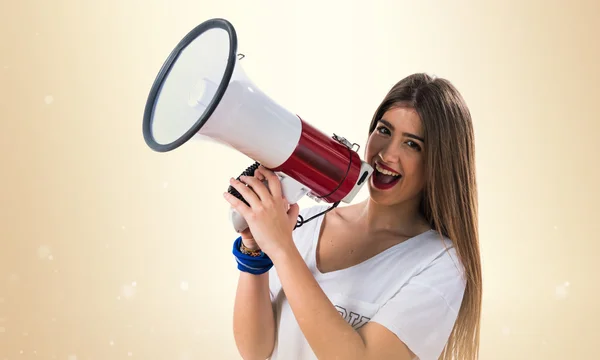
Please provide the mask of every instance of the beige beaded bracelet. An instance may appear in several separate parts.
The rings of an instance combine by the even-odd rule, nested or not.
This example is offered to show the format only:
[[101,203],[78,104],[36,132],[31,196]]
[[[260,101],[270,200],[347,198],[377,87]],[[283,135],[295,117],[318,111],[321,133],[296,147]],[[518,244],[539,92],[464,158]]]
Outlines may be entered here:
[[240,247],[240,251],[244,254],[254,257],[256,257],[261,256],[262,252],[260,248],[255,250],[252,250],[245,246],[243,242],[239,242],[241,243]]

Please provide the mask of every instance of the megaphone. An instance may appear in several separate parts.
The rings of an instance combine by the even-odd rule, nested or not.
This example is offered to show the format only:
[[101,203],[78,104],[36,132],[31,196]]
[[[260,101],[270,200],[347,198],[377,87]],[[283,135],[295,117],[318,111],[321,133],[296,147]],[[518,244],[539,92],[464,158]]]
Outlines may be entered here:
[[[231,23],[225,19],[215,18],[203,22],[190,31],[174,48],[162,66],[150,90],[143,117],[143,134],[146,144],[156,152],[166,152],[176,149],[191,139],[210,139],[233,148],[254,160],[254,164],[245,173],[251,176],[258,163],[276,173],[281,182],[283,194],[291,205],[297,202],[306,195],[318,202],[323,201],[337,205],[341,202],[350,203],[373,172],[373,168],[359,157],[357,145],[336,134],[329,136],[280,105],[265,94],[249,79],[240,64],[242,58],[237,52],[237,34]],[[246,221],[234,210],[230,208],[230,218],[235,230],[239,233],[248,227]],[[239,193],[230,187],[228,191],[243,199]]]

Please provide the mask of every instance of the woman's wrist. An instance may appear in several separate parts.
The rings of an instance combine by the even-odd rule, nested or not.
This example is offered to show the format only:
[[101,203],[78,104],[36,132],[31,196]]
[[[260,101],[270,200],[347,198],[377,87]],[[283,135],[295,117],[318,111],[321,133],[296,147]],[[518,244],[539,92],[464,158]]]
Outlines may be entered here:
[[240,235],[234,242],[232,252],[238,264],[237,268],[241,271],[250,273],[255,275],[259,275],[268,272],[273,265],[272,260],[263,251],[259,250],[251,251],[245,247],[242,241],[242,237]]
[[271,248],[267,249],[267,253],[272,260],[275,261],[275,258],[279,258],[283,257],[284,258],[288,256],[298,252],[298,251],[291,235],[290,235],[288,240],[281,241],[278,245]]
[[252,239],[245,239],[242,237],[241,241],[241,245],[245,247],[247,249],[251,251],[255,251],[260,250],[260,248],[256,242]]

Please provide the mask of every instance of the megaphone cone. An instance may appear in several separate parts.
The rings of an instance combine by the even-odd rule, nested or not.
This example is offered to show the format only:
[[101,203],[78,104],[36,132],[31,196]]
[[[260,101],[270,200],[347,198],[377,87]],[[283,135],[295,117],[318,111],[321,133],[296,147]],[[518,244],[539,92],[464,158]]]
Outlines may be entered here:
[[[240,64],[241,59],[237,52],[237,35],[231,23],[224,19],[212,19],[200,24],[185,36],[171,53],[161,69],[151,89],[145,109],[143,123],[143,135],[148,146],[158,152],[171,151],[191,139],[211,139],[233,148],[278,174],[281,180],[284,194],[289,203],[293,204],[306,195],[314,199],[331,203],[351,202],[373,170],[369,164],[361,160],[355,149],[356,145],[337,135],[328,136],[280,105],[265,94],[249,79]],[[248,226],[239,215],[232,214],[236,231],[244,230]]]

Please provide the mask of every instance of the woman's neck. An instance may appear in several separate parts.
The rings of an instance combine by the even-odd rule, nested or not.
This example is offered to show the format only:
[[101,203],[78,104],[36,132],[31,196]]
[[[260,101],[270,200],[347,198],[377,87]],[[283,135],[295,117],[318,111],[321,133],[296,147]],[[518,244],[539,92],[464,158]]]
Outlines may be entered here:
[[406,202],[393,205],[386,205],[378,204],[369,198],[363,202],[357,204],[355,221],[360,224],[362,228],[369,233],[392,233],[410,237],[417,235],[431,228],[424,218],[420,211],[420,199],[414,199]]

